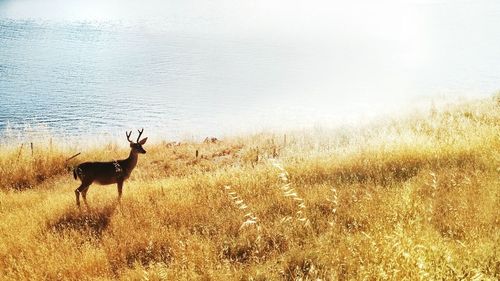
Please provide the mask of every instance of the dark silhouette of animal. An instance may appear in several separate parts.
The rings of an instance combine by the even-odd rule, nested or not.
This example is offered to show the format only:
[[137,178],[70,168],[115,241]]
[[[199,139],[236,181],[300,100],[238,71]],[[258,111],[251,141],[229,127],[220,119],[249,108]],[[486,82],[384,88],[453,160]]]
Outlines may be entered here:
[[128,158],[121,160],[116,160],[108,162],[85,162],[78,165],[73,171],[74,178],[80,180],[81,184],[75,191],[76,199],[76,203],[79,208],[80,202],[79,198],[81,193],[86,206],[87,204],[86,197],[89,187],[93,182],[102,185],[117,184],[118,192],[118,202],[121,198],[123,185],[124,181],[129,178],[138,161],[138,155],[147,153],[142,146],[146,143],[147,137],[139,141],[144,129],[141,130],[138,130],[139,134],[136,142],[131,141],[130,138],[132,131],[126,132],[127,140],[129,141],[131,150]]

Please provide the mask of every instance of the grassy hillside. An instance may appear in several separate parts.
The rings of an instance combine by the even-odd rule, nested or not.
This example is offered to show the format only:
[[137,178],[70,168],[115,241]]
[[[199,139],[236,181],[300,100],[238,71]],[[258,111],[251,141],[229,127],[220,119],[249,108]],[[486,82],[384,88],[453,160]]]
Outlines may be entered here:
[[[116,186],[91,185],[88,197],[90,208],[76,208],[73,190],[79,185],[70,174],[70,168],[82,161],[125,158],[129,149],[111,143],[83,151],[81,155],[67,162],[67,158],[77,152],[69,146],[38,144],[32,154],[29,146],[0,146],[0,280],[112,280],[268,280],[356,280],[365,279],[416,280],[448,279],[499,280],[500,274],[500,97],[467,103],[398,120],[381,121],[368,127],[290,132],[286,135],[263,134],[223,140],[217,143],[145,144],[148,154],[140,156],[138,165],[125,185],[123,201],[118,206]],[[124,137],[116,143],[127,143]]]

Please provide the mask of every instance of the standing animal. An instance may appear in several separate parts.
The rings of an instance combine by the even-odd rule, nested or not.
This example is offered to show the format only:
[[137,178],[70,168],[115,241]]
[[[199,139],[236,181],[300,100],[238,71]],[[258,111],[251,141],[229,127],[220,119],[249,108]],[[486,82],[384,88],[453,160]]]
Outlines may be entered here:
[[131,141],[130,138],[132,131],[126,132],[127,140],[129,141],[131,150],[128,158],[121,160],[116,160],[108,162],[87,162],[79,164],[73,171],[73,177],[81,181],[81,185],[75,190],[76,199],[76,203],[79,208],[80,202],[79,198],[81,193],[85,204],[87,206],[86,195],[89,187],[93,182],[102,185],[117,184],[118,192],[118,200],[120,201],[122,193],[122,189],[124,181],[129,178],[130,175],[137,163],[139,154],[145,154],[146,152],[142,146],[146,143],[147,137],[139,141],[144,129],[141,130],[138,130],[139,134],[136,142]]

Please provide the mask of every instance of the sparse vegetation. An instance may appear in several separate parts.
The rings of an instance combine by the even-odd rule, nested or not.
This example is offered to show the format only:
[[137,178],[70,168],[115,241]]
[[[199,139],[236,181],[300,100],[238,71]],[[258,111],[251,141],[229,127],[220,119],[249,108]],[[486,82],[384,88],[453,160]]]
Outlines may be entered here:
[[107,160],[127,157],[128,149],[110,145],[94,148],[71,160],[65,160],[78,151],[38,144],[33,156],[27,147],[5,145],[0,148],[0,272],[1,280],[276,280],[355,280],[372,279],[405,280],[441,280],[445,279],[500,280],[500,102],[498,96],[491,99],[457,105],[393,121],[381,121],[368,127],[288,132],[284,146],[283,135],[266,134],[198,143],[178,143],[160,142],[145,146],[148,153],[143,157],[125,185],[121,206],[116,203],[116,186],[93,186],[89,190],[89,209],[75,207],[73,190],[79,185],[71,176],[70,169],[79,162],[90,160]]

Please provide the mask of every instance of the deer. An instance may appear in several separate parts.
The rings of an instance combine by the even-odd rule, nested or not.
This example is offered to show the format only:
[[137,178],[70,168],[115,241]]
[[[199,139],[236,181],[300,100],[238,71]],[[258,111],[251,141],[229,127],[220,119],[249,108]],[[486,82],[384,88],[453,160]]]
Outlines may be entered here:
[[124,181],[130,177],[131,173],[137,164],[139,154],[145,154],[146,152],[142,146],[146,143],[148,137],[139,140],[144,130],[145,129],[138,130],[139,134],[135,143],[129,139],[133,131],[128,132],[126,131],[127,140],[129,141],[131,150],[128,158],[121,160],[115,160],[108,162],[85,162],[80,164],[74,168],[73,173],[74,178],[81,180],[81,185],[75,190],[76,204],[80,208],[80,193],[82,196],[85,204],[88,208],[86,197],[88,189],[92,183],[103,185],[117,184],[118,194],[118,202],[121,202],[122,190]]

